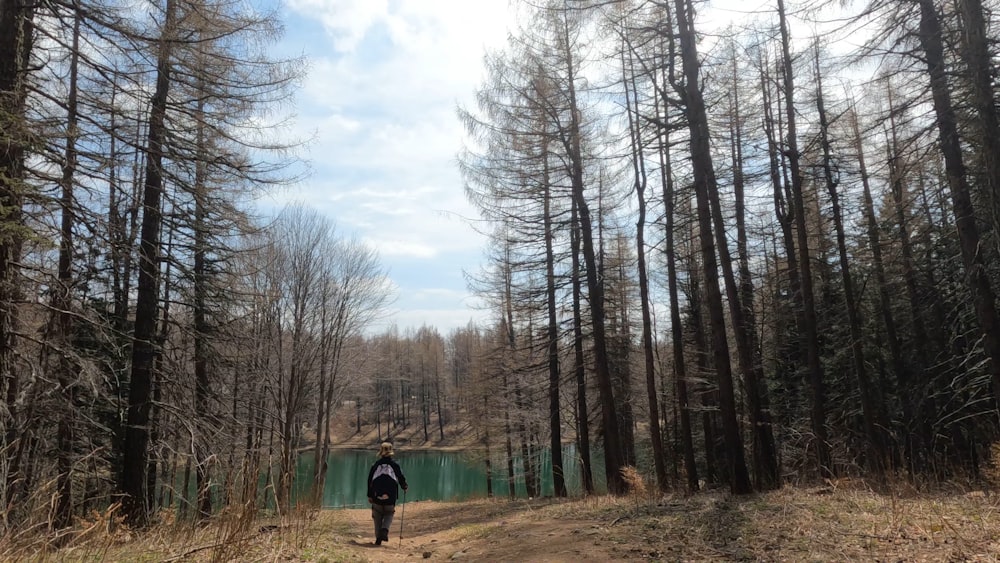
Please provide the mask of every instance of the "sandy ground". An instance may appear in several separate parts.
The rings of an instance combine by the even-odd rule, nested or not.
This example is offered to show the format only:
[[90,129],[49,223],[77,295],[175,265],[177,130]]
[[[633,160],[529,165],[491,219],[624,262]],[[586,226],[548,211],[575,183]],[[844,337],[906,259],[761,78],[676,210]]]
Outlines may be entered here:
[[[375,562],[430,560],[568,562],[572,561],[599,562],[621,559],[625,553],[622,548],[607,540],[607,532],[590,516],[574,517],[570,506],[548,501],[522,502],[495,502],[482,501],[462,504],[418,502],[398,507],[389,542],[377,547],[372,542],[370,511],[365,509],[341,511],[352,529],[363,531],[366,535],[358,534],[348,546],[348,550],[364,559]],[[641,545],[629,550],[633,556],[641,554]]]

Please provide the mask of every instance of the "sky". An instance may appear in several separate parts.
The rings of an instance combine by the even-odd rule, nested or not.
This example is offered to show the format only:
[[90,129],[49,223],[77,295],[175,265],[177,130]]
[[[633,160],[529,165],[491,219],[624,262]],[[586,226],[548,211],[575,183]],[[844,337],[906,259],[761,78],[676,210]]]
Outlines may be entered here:
[[486,242],[467,221],[477,214],[466,200],[456,158],[463,145],[464,129],[457,116],[457,106],[474,107],[475,90],[482,80],[484,50],[504,46],[509,23],[508,0],[287,0],[281,11],[286,28],[279,51],[308,57],[308,74],[296,96],[294,134],[310,140],[300,153],[312,169],[309,177],[273,196],[270,204],[303,203],[334,221],[342,237],[356,237],[377,250],[393,284],[396,297],[381,326],[394,323],[401,329],[434,326],[443,332],[486,318],[467,289],[463,271],[474,273],[479,270]]
[[[395,324],[401,329],[434,326],[442,333],[488,317],[467,289],[464,272],[475,274],[480,270],[487,241],[470,224],[478,215],[467,201],[456,160],[466,134],[455,109],[459,106],[475,109],[474,95],[485,76],[483,60],[486,50],[502,48],[515,21],[509,0],[285,0],[280,12],[287,31],[277,48],[283,56],[306,56],[309,71],[296,97],[293,136],[310,140],[299,155],[309,163],[311,174],[293,187],[272,195],[269,205],[279,208],[287,203],[303,203],[334,221],[343,238],[355,237],[376,249],[394,287],[394,302],[375,332]],[[771,5],[771,0],[754,0],[749,4],[727,0],[716,0],[699,17],[699,25],[718,28]]]

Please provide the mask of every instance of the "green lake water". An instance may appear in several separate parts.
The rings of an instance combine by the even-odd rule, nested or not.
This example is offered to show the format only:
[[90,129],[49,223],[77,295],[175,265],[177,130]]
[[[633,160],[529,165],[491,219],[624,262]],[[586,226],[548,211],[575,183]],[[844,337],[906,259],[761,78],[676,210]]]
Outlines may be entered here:
[[[404,448],[396,452],[395,459],[400,466],[409,484],[406,501],[429,500],[462,500],[487,497],[486,468],[481,452],[408,451]],[[369,469],[376,459],[374,450],[337,450],[330,455],[323,499],[323,507],[367,507],[367,477]],[[569,495],[582,494],[579,463],[574,446],[566,446],[564,450],[564,470]],[[310,453],[300,457],[296,472],[293,496],[300,497],[308,493],[315,461]],[[493,460],[493,491],[495,496],[506,497],[508,490],[508,478],[506,474],[506,463],[501,455]],[[553,494],[551,458],[547,450],[542,453],[542,497]],[[526,496],[519,458],[515,464],[515,482],[519,496]],[[595,475],[595,483],[603,483],[603,476]],[[595,471],[604,469],[595,467]]]

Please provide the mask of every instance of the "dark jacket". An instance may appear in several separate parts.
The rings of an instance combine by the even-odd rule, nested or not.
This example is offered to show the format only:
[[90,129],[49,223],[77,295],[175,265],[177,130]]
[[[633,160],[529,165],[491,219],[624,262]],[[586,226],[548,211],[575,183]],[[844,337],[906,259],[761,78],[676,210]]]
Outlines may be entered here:
[[398,486],[402,486],[405,492],[407,488],[406,479],[398,464],[390,457],[382,457],[371,467],[368,477],[368,497],[373,503],[383,505],[395,505],[398,495]]

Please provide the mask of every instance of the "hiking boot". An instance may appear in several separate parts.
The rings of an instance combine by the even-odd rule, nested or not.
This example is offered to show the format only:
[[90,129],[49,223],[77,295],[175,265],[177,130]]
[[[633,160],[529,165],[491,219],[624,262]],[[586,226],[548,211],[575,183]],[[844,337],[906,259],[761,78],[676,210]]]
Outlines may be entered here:
[[389,539],[389,531],[387,528],[383,528],[382,527],[381,532],[379,539],[381,541],[388,541]]
[[377,537],[374,543],[376,546],[380,546],[383,540],[382,537]]

